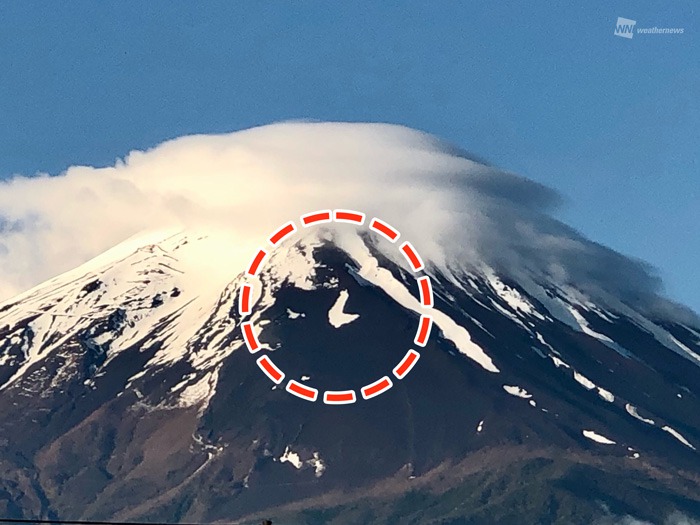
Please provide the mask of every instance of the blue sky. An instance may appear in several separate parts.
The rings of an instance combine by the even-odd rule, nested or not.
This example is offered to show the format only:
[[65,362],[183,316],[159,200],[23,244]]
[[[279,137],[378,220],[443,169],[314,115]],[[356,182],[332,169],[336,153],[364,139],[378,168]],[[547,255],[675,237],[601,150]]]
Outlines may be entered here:
[[[142,149],[183,134],[225,132],[286,119],[302,118],[400,123],[436,134],[494,163],[558,189],[567,200],[558,216],[590,237],[658,267],[670,296],[700,311],[700,278],[696,270],[700,252],[700,47],[697,11],[693,3],[590,2],[566,5],[555,1],[480,4],[465,2],[247,2],[181,3],[141,2],[2,3],[0,11],[0,177],[41,172],[56,174],[73,164],[109,165],[132,149]],[[612,36],[617,16],[637,20],[637,27],[684,27],[684,35],[637,35],[631,40]]]

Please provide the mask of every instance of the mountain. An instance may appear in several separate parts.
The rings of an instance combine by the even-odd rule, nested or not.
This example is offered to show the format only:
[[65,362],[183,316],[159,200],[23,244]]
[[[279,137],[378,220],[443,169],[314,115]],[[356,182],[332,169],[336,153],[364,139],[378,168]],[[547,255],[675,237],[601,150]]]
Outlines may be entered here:
[[[0,304],[0,514],[4,517],[255,523],[270,517],[275,524],[322,524],[613,523],[630,517],[655,523],[700,518],[700,327],[690,319],[644,307],[629,298],[605,299],[573,281],[562,283],[533,271],[508,272],[486,263],[458,265],[425,263],[434,296],[432,332],[424,348],[413,342],[420,317],[425,314],[416,277],[392,243],[368,230],[362,233],[351,225],[335,224],[316,227],[274,249],[255,279],[245,275],[245,268],[229,266],[225,252],[231,243],[211,230],[158,231],[129,240],[89,262]],[[288,378],[321,391],[359,389],[386,375],[394,385],[381,395],[339,407],[297,398],[283,389]],[[287,377],[279,386],[266,377],[255,362],[261,354],[270,356]],[[390,373],[410,348],[419,351],[420,359],[402,380]],[[241,284],[255,282],[253,314],[244,318],[239,311]],[[253,355],[246,348],[240,323],[251,321],[263,350]],[[420,252],[422,239],[410,239]]]

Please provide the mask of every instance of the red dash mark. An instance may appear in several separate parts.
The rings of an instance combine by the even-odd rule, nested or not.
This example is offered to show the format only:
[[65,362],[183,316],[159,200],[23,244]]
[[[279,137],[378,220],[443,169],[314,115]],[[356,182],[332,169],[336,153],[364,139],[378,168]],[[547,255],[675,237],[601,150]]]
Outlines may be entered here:
[[286,390],[296,396],[306,400],[312,401],[316,401],[318,394],[318,390],[305,386],[291,379],[287,385]]
[[370,229],[379,233],[388,239],[389,241],[394,242],[400,237],[400,233],[395,229],[386,223],[376,218],[373,218],[370,224]]
[[338,404],[350,404],[356,402],[356,395],[354,391],[351,390],[347,391],[326,391],[324,394],[324,403],[337,405]]
[[420,320],[419,327],[416,336],[414,340],[415,344],[424,347],[426,344],[430,334],[432,323],[432,317],[423,315]]
[[321,211],[313,212],[309,214],[302,216],[301,219],[304,227],[307,227],[313,224],[331,221],[331,214],[330,210],[323,210]]
[[334,210],[335,221],[340,222],[347,222],[362,225],[364,222],[365,218],[364,214],[356,211],[348,210]]
[[431,283],[429,277],[425,276],[418,279],[417,280],[419,284],[421,301],[422,305],[426,307],[433,307],[433,296]]
[[262,262],[268,253],[264,249],[260,249],[256,255],[251,263],[247,273],[252,276],[256,275],[259,269]]
[[247,284],[243,284],[241,287],[239,301],[239,314],[244,315],[250,313],[251,292],[252,290],[251,285]]
[[411,349],[407,353],[401,362],[394,368],[393,372],[395,376],[399,379],[403,379],[413,367],[416,363],[420,357],[419,353]]
[[269,238],[269,242],[274,246],[281,242],[282,240],[296,231],[296,227],[293,222],[289,222],[278,230]]
[[424,264],[422,260],[413,246],[409,242],[405,242],[401,245],[400,249],[403,253],[409,263],[416,272],[421,270],[424,268]]
[[260,348],[260,344],[257,339],[254,332],[251,322],[246,322],[241,324],[241,326],[245,342],[246,345],[250,353],[256,353]]
[[371,384],[366,386],[361,389],[363,398],[366,400],[375,397],[389,389],[394,385],[387,376],[385,376],[377,381]]
[[258,365],[261,369],[273,382],[277,384],[281,383],[285,376],[283,372],[278,368],[274,364],[271,359],[267,356],[262,356],[256,361]]

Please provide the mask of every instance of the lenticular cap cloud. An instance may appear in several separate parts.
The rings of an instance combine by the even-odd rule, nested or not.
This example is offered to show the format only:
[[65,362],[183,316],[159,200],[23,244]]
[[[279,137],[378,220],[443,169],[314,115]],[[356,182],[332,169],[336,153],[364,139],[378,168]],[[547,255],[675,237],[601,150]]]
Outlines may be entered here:
[[[247,254],[282,223],[315,209],[342,208],[357,209],[391,222],[420,249],[421,254],[439,268],[474,268],[485,264],[515,279],[549,280],[574,285],[595,297],[618,301],[654,312],[672,313],[696,324],[698,318],[691,312],[660,297],[661,282],[649,266],[590,241],[550,215],[560,200],[555,191],[519,176],[501,171],[427,134],[399,126],[380,124],[320,123],[281,123],[228,134],[188,136],[171,140],[147,151],[133,151],[110,167],[73,166],[58,176],[16,177],[0,184],[0,298],[7,298],[90,259],[135,234],[165,228],[216,228],[230,231]],[[243,269],[249,255],[232,274]]]

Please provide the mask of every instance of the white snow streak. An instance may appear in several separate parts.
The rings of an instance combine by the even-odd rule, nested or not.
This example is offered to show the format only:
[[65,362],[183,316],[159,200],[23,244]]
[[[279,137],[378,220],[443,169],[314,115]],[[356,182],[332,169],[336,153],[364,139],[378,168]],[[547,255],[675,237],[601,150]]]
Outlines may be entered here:
[[585,437],[591,440],[601,444],[612,445],[616,444],[616,442],[591,430],[583,430],[582,433]]
[[[338,244],[350,254],[360,266],[359,277],[381,288],[400,305],[419,314],[425,312],[418,299],[416,299],[402,283],[395,279],[390,271],[379,266],[377,259],[373,257],[360,237],[355,234],[338,238]],[[458,350],[490,372],[496,373],[500,372],[491,359],[478,345],[473,342],[469,333],[465,328],[459,325],[447,315],[436,308],[431,308],[430,313],[436,326],[440,329],[444,337],[454,343]]]
[[672,435],[679,441],[685,445],[693,450],[697,449],[683,436],[678,432],[672,428],[668,426],[663,426],[662,429],[663,430],[671,434]]
[[581,374],[577,372],[574,372],[574,379],[587,389],[590,390],[594,389],[597,385]]

